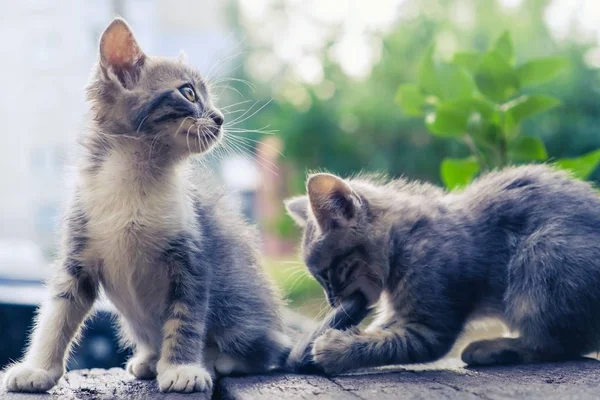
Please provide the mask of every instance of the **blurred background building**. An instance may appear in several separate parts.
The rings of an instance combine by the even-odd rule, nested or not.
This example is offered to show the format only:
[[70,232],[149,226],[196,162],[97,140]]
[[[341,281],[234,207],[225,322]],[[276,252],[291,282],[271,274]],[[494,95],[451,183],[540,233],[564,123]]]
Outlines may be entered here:
[[[188,59],[202,71],[208,71],[213,64],[228,54],[234,40],[224,15],[226,2],[215,0],[203,1],[117,0],[63,1],[38,0],[34,1],[2,1],[0,51],[4,56],[0,83],[5,93],[0,100],[0,112],[3,117],[0,154],[0,183],[3,190],[0,199],[0,240],[22,240],[37,243],[47,255],[51,254],[56,240],[55,235],[60,209],[67,193],[65,186],[66,169],[75,146],[75,138],[84,128],[84,116],[86,109],[84,88],[97,57],[97,45],[100,34],[114,15],[124,15],[135,31],[138,39],[149,54],[177,56],[181,49],[188,49]],[[227,67],[218,72],[227,73]]]
[[[433,45],[437,61],[449,61],[457,51],[485,51],[503,31],[511,32],[517,64],[542,56],[562,56],[569,60],[570,68],[539,88],[527,89],[527,93],[548,93],[560,99],[561,106],[523,122],[522,133],[542,139],[550,160],[577,156],[600,148],[600,3],[594,0],[79,0],[0,0],[0,87],[4,88],[0,101],[0,285],[0,301],[37,304],[36,288],[54,254],[57,224],[67,191],[68,170],[77,137],[85,128],[85,87],[92,65],[96,62],[98,37],[114,15],[122,15],[131,24],[144,50],[150,54],[176,57],[183,48],[192,64],[210,76],[227,120],[235,124],[223,146],[211,157],[211,165],[240,200],[244,213],[260,226],[264,238],[267,267],[293,306],[313,316],[325,309],[319,289],[294,254],[299,232],[284,212],[281,199],[303,192],[306,171],[322,169],[345,175],[362,170],[375,170],[440,183],[440,164],[445,157],[463,157],[470,151],[464,144],[429,133],[423,119],[409,115],[399,106],[398,87],[418,81],[421,62]],[[32,313],[15,310],[0,315],[0,335],[7,332],[8,321],[21,314],[24,326],[11,330],[12,337],[22,340]],[[28,285],[8,294],[8,288],[24,282]],[[590,179],[600,178],[597,170]]]

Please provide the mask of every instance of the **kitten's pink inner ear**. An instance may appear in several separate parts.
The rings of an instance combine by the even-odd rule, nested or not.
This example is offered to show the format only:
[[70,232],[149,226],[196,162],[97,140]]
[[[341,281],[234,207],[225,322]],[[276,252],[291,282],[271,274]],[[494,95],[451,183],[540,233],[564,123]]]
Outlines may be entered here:
[[354,214],[353,192],[349,185],[342,179],[330,174],[317,174],[310,177],[307,183],[307,189],[312,212],[322,229],[326,230],[334,220],[341,224],[347,223]]
[[128,25],[122,19],[115,19],[109,26],[103,34],[100,45],[101,59],[103,64],[107,66],[112,66],[116,68],[125,68],[136,64],[144,55]]
[[317,201],[321,199],[328,199],[332,194],[337,193],[343,194],[344,196],[348,196],[352,194],[352,189],[342,179],[330,174],[318,174],[310,177],[307,183],[307,187],[310,198]]

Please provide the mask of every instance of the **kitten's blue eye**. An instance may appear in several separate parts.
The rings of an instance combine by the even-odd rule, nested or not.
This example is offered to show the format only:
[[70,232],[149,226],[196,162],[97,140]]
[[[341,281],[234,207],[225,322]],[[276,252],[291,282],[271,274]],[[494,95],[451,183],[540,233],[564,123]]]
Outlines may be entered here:
[[186,86],[181,87],[179,90],[182,95],[189,101],[191,102],[195,102],[196,100],[196,95],[194,91],[191,87],[186,85]]

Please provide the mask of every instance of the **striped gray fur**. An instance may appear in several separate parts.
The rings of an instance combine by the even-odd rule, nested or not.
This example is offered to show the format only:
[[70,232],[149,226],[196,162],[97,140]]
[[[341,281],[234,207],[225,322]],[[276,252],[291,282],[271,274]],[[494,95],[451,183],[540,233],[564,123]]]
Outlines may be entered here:
[[122,342],[135,350],[126,368],[136,377],[147,379],[156,377],[161,391],[188,392],[210,390],[214,374],[265,372],[278,366],[289,350],[288,339],[282,332],[279,295],[260,266],[258,235],[231,206],[225,193],[214,184],[208,171],[192,168],[191,156],[207,152],[220,142],[223,117],[212,102],[209,88],[198,72],[183,61],[148,56],[143,53],[126,23],[116,18],[104,32],[100,44],[100,60],[92,75],[88,90],[88,100],[91,106],[89,128],[81,137],[81,152],[77,162],[73,193],[62,225],[63,235],[53,277],[49,282],[50,298],[41,306],[29,348],[23,360],[6,371],[5,384],[10,391],[46,391],[55,385],[64,372],[65,359],[101,288],[118,310]]
[[450,350],[468,322],[485,317],[500,318],[514,333],[514,337],[473,342],[463,350],[462,359],[472,365],[534,362],[574,358],[599,350],[600,314],[600,198],[590,184],[575,179],[544,164],[509,168],[482,176],[462,191],[447,192],[430,184],[359,176],[347,180],[328,174],[311,175],[307,182],[308,195],[287,200],[289,214],[304,228],[302,253],[309,270],[324,287],[331,304],[335,305],[357,290],[362,292],[378,313],[374,321],[367,329],[328,330],[314,340],[312,354],[317,365],[331,375],[359,367],[428,362],[441,358]]

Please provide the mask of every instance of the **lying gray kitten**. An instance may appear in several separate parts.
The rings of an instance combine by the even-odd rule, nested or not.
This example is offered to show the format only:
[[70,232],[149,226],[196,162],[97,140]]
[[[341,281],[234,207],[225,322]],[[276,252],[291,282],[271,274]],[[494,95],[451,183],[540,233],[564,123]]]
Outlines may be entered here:
[[377,303],[378,317],[367,329],[327,330],[314,340],[312,354],[316,365],[330,375],[359,367],[428,362],[441,358],[449,351],[468,321],[482,317],[498,317],[520,335],[516,338],[502,338],[472,342],[462,353],[462,360],[471,365],[526,363],[574,358],[600,349],[600,198],[588,183],[571,179],[564,173],[540,165],[506,169],[483,176],[461,192],[448,193],[429,184],[359,178],[346,180],[327,174],[311,175],[307,183],[308,195],[289,200],[286,204],[290,215],[304,228],[303,255],[309,270],[324,288],[331,303],[336,305],[358,290],[363,293],[371,306]]
[[64,372],[65,360],[72,342],[102,288],[119,311],[123,341],[136,350],[126,369],[138,378],[156,378],[162,392],[187,392],[208,390],[212,384],[211,374],[263,372],[278,364],[288,353],[287,337],[283,334],[276,292],[259,266],[256,232],[248,227],[237,213],[231,211],[220,193],[203,182],[197,188],[192,182],[193,171],[189,164],[190,154],[206,152],[218,143],[222,135],[223,116],[214,106],[204,81],[196,71],[182,61],[146,56],[141,50],[127,24],[116,18],[104,32],[100,44],[100,60],[87,91],[91,106],[90,128],[83,138],[83,153],[78,164],[75,190],[63,226],[64,236],[55,274],[49,283],[51,298],[42,305],[27,353],[23,361],[7,370],[5,384],[9,391],[46,391],[55,385]]

